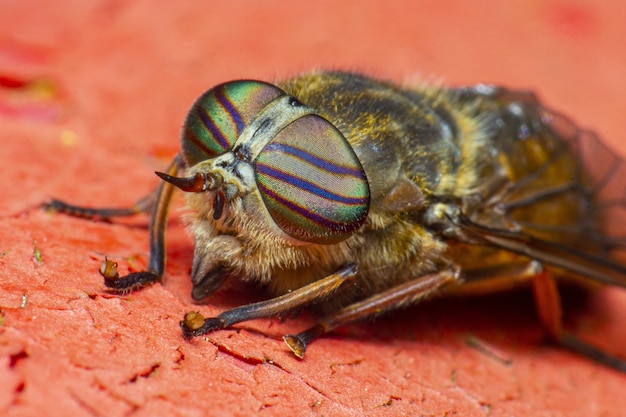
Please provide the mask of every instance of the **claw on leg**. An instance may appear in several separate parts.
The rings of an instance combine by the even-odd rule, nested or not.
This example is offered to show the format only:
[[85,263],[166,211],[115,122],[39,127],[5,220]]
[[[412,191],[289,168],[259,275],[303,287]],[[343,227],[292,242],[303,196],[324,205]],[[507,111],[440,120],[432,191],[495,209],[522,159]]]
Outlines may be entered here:
[[459,272],[458,268],[454,267],[437,273],[420,277],[412,281],[399,285],[381,293],[372,296],[364,300],[348,306],[328,316],[310,328],[296,335],[286,335],[283,339],[290,349],[298,358],[303,359],[308,344],[312,341],[342,325],[367,317],[371,317],[392,310],[415,303],[427,297],[444,286],[454,282],[458,282]]
[[283,338],[284,341],[296,357],[303,359],[307,347],[309,343],[326,332],[322,326],[316,325],[298,334],[285,335]]
[[186,314],[184,320],[180,321],[180,326],[185,337],[190,338],[197,337],[216,330],[226,328],[240,322],[266,317],[276,317],[296,308],[312,302],[322,300],[351,285],[354,281],[357,271],[356,264],[348,264],[336,272],[320,280],[276,298],[235,308],[223,312],[216,317],[205,319],[200,313],[190,312]]

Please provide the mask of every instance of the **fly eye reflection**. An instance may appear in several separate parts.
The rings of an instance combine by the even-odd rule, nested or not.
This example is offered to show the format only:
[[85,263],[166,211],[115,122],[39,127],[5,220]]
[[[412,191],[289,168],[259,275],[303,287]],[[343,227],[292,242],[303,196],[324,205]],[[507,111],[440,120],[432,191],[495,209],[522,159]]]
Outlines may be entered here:
[[[369,187],[365,173],[354,151],[340,131],[328,121],[317,114],[291,113],[289,107],[295,107],[294,100],[288,100],[284,113],[290,115],[276,130],[255,136],[249,141],[261,141],[265,144],[257,155],[253,155],[254,179],[263,202],[274,223],[287,235],[300,241],[322,244],[335,243],[346,239],[359,229],[367,217],[370,202]],[[182,156],[189,167],[232,150],[245,127],[256,119],[266,106],[286,94],[277,87],[259,81],[236,81],[220,85],[203,94],[193,105],[185,122],[182,137]],[[215,218],[221,217],[224,204],[223,194],[218,190]],[[240,153],[244,150],[249,151],[250,146],[237,146],[233,152],[241,162],[251,161],[248,153],[244,159]],[[296,100],[298,108],[304,106]]]

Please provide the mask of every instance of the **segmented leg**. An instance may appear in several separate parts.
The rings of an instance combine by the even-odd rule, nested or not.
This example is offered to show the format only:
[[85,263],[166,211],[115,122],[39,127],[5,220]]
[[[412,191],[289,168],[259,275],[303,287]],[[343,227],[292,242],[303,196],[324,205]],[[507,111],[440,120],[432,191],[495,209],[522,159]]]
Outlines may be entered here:
[[[150,245],[150,253],[147,271],[137,273],[136,279],[140,286],[151,284],[160,279],[164,272],[165,268],[165,234],[167,218],[170,204],[175,187],[171,184],[167,182],[161,182],[157,191],[156,203],[153,210],[151,218],[149,235]],[[167,175],[176,176],[182,167],[182,162],[179,154],[166,170]],[[125,279],[124,288],[134,287],[132,273],[124,277],[120,278],[120,281]],[[109,285],[105,281],[105,285],[110,288],[115,288]],[[145,284],[141,282],[145,280]]]
[[226,311],[213,318],[206,319],[196,312],[188,312],[180,323],[183,334],[186,338],[197,337],[213,331],[226,328],[240,322],[266,317],[276,317],[303,305],[322,300],[351,285],[357,273],[357,267],[353,264],[348,264],[333,274],[284,295],[272,299],[239,307]]
[[342,325],[367,317],[375,316],[385,312],[418,302],[446,285],[457,281],[459,276],[458,268],[444,270],[434,274],[423,276],[380,293],[348,306],[326,317],[310,328],[296,335],[285,335],[284,340],[295,355],[299,358],[303,358],[306,348],[310,342]]
[[158,188],[139,200],[130,207],[122,208],[101,208],[83,207],[70,204],[61,200],[54,199],[41,205],[44,210],[63,213],[75,217],[104,220],[116,217],[127,217],[142,213],[148,213],[152,211],[156,200]]
[[[103,219],[135,215],[144,212],[151,212],[150,233],[150,253],[147,270],[133,273],[120,277],[117,273],[116,264],[108,260],[104,261],[100,271],[104,279],[105,286],[113,291],[124,292],[152,284],[160,279],[164,272],[165,266],[165,244],[164,240],[168,210],[175,186],[163,181],[153,192],[141,199],[135,204],[128,208],[95,208],[75,206],[59,200],[53,200],[43,205],[44,209],[56,211],[79,217]],[[178,154],[165,172],[169,175],[175,176],[182,167],[182,160]]]
[[544,329],[552,341],[566,348],[600,363],[622,371],[626,373],[626,361],[610,355],[583,341],[563,328],[562,306],[559,292],[554,278],[538,261],[530,261],[526,263],[513,263],[493,266],[489,268],[473,271],[464,271],[462,275],[464,282],[462,289],[464,294],[471,293],[471,286],[477,283],[479,289],[481,283],[486,282],[497,285],[497,281],[511,284],[531,278],[537,313]]
[[611,355],[585,342],[574,335],[564,330],[562,322],[562,308],[560,296],[554,277],[547,271],[543,271],[533,278],[533,292],[539,317],[543,325],[551,339],[558,344],[570,350],[587,357],[595,361],[623,372],[626,372],[626,361]]

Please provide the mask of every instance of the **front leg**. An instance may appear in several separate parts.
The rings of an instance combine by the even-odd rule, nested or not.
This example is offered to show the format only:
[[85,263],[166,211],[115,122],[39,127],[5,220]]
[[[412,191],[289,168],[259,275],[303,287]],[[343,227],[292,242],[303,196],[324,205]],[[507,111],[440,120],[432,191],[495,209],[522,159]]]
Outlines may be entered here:
[[[168,212],[172,197],[174,186],[167,182],[162,182],[155,190],[130,207],[122,208],[97,208],[77,206],[55,199],[42,205],[43,209],[62,213],[77,217],[100,219],[108,219],[118,217],[131,216],[141,213],[151,213],[150,232],[150,255],[147,270],[133,273],[120,277],[117,271],[117,263],[106,259],[102,262],[100,273],[104,279],[104,283],[107,288],[115,292],[125,293],[154,283],[161,279],[165,268],[165,232]],[[177,155],[169,166],[166,171],[168,175],[175,175],[185,167],[180,155]]]
[[[151,285],[160,280],[165,270],[165,233],[168,213],[174,189],[174,186],[166,182],[162,182],[156,190],[156,200],[153,206],[149,232],[150,252],[147,270],[129,274],[123,277],[119,277],[116,271],[112,271],[111,265],[102,265],[100,272],[104,279],[105,286],[111,290],[117,292],[128,292],[146,286]],[[182,163],[178,155],[168,168],[167,173],[174,176],[182,167]],[[105,259],[105,263],[110,262]],[[103,269],[106,273],[102,273]]]
[[186,338],[198,337],[213,331],[226,328],[238,323],[264,317],[276,317],[294,309],[313,302],[321,301],[346,288],[353,284],[357,273],[357,266],[353,264],[347,264],[334,273],[322,279],[281,296],[264,301],[243,306],[228,310],[213,318],[205,318],[198,312],[188,312],[180,323],[183,334]]

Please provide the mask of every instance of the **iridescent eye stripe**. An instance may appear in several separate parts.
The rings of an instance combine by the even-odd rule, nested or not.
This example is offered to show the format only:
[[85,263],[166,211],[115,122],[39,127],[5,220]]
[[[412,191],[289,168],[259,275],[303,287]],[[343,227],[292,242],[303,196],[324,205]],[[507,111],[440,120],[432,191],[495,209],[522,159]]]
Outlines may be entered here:
[[269,103],[285,93],[277,87],[266,83],[249,80],[240,80],[226,83],[215,87],[202,94],[194,103],[186,118],[181,137],[181,151],[183,159],[187,165],[192,166],[230,151],[245,128],[247,123],[255,119],[261,110]]
[[261,184],[259,184],[259,187],[266,196],[274,200],[282,206],[286,207],[291,211],[323,227],[328,228],[334,231],[350,232],[360,227],[361,223],[353,221],[349,223],[343,222],[335,222],[321,216],[304,207],[299,206],[291,201],[284,198]]
[[219,128],[214,122],[212,117],[206,113],[205,107],[197,107],[197,113],[199,117],[203,124],[206,128],[212,135],[223,149],[226,150],[230,148],[230,144],[227,139]]
[[214,154],[214,150],[210,149],[204,141],[196,135],[195,131],[188,127],[185,130],[185,140],[190,142],[206,155],[210,155]]
[[274,142],[269,144],[264,148],[264,152],[273,151],[279,152],[293,156],[305,162],[331,173],[343,175],[347,175],[359,178],[363,178],[363,174],[360,170],[336,164],[323,159],[312,154],[304,150],[288,145]]
[[309,114],[294,120],[277,133],[258,155],[254,163],[257,186],[268,212],[278,227],[288,235],[298,240],[321,244],[333,244],[349,238],[366,220],[369,210],[370,196],[367,178],[358,158],[345,138],[329,121],[316,114]]
[[219,103],[227,112],[236,126],[237,135],[240,134],[244,127],[244,122],[242,117],[234,105],[227,96],[225,92],[225,87],[223,86],[214,92]]
[[360,206],[367,204],[368,198],[364,197],[358,198],[348,197],[333,193],[314,184],[302,178],[291,175],[277,169],[258,163],[256,166],[258,173],[268,176],[299,188],[324,199],[343,203],[349,205],[355,205]]

